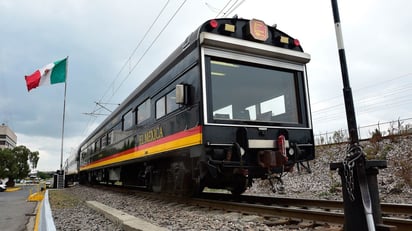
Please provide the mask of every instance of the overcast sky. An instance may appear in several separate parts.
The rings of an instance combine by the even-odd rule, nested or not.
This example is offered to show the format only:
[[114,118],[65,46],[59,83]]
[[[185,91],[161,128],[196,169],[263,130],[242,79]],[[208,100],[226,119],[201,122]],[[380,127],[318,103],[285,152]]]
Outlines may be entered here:
[[[18,145],[25,145],[31,150],[40,152],[39,171],[60,169],[60,154],[64,84],[40,87],[27,93],[24,77],[47,64],[69,56],[68,65],[67,94],[64,145],[64,160],[77,148],[81,141],[104,119],[104,115],[95,117],[85,114],[89,113],[108,114],[106,110],[96,106],[95,102],[103,102],[108,109],[113,110],[116,104],[120,103],[192,32],[203,22],[218,15],[231,17],[236,13],[239,17],[260,19],[271,25],[276,24],[279,29],[300,40],[303,49],[311,55],[311,62],[307,65],[315,134],[347,128],[342,92],[342,82],[331,5],[328,0],[289,0],[285,1],[269,0],[246,0],[233,12],[220,11],[228,4],[232,5],[235,1],[223,0],[157,0],[121,0],[117,1],[43,0],[32,1],[14,0],[0,0],[0,123],[6,123],[18,136]],[[408,0],[389,1],[385,0],[340,0],[339,6],[350,81],[353,92],[358,125],[363,126],[399,119],[412,118],[412,18],[410,12],[412,1]],[[163,12],[143,41],[141,40],[163,7]]]

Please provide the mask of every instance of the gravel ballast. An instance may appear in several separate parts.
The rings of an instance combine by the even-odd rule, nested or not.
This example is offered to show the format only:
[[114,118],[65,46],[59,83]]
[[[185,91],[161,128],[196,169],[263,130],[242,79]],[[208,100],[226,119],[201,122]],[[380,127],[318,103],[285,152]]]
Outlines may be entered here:
[[[120,194],[115,192],[77,185],[63,190],[50,190],[50,202],[55,225],[57,230],[122,230],[120,224],[112,222],[86,205],[86,201],[96,201],[142,219],[158,226],[173,230],[289,230],[280,226],[267,226],[261,217],[221,211],[213,211],[171,203],[167,203],[145,199],[132,195]],[[328,170],[330,162],[342,161],[345,155],[346,145],[318,146],[316,150],[317,155],[315,160],[310,162],[312,173],[301,170],[301,172],[295,171],[284,176],[285,194],[281,195],[271,192],[267,181],[256,181],[253,187],[247,190],[246,194],[259,194],[273,196],[336,200],[342,200],[342,188],[340,184],[340,177],[337,172]],[[412,156],[412,136],[405,136],[394,143],[390,140],[382,140],[379,144],[366,142],[361,144],[367,152],[372,147],[380,150],[376,156],[384,155],[388,163],[388,168],[379,170],[378,180],[381,202],[412,203],[412,189],[408,182],[408,174],[412,174],[412,170],[408,169]],[[298,229],[302,231],[311,229]]]

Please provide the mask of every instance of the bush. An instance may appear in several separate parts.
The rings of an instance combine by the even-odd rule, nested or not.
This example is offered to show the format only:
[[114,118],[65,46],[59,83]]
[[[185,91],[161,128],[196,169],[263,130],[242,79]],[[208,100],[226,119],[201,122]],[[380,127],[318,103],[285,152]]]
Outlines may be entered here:
[[[408,186],[412,187],[412,163],[409,161],[397,161],[399,162],[395,162],[395,166],[397,167],[395,171],[395,175],[401,178]],[[410,150],[406,153],[405,154],[407,155],[406,159],[409,160],[412,158],[412,150]]]

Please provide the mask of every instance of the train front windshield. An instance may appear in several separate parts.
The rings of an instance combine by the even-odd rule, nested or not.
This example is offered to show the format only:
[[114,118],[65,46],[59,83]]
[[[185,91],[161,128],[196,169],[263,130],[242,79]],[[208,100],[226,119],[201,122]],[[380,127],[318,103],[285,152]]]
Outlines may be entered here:
[[303,88],[303,72],[301,71],[236,61],[227,59],[220,59],[209,56],[206,61],[208,65],[209,87],[210,87],[209,94],[209,118],[216,122],[226,123],[258,123],[262,122],[269,123],[296,126],[302,125],[303,120],[302,117],[301,107],[304,103],[304,96],[299,93],[299,88]]

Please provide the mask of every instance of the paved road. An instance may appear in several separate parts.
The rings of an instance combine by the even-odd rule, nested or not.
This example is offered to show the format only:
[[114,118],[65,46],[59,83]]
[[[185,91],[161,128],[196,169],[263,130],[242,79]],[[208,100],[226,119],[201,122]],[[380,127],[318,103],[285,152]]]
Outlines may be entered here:
[[[20,190],[12,192],[0,192],[0,230],[5,231],[20,231],[33,230],[33,224],[35,217],[37,202],[28,202],[27,199],[30,193],[30,188],[34,192],[36,192],[36,186],[21,186]],[[30,221],[29,229],[26,228],[26,227]]]

